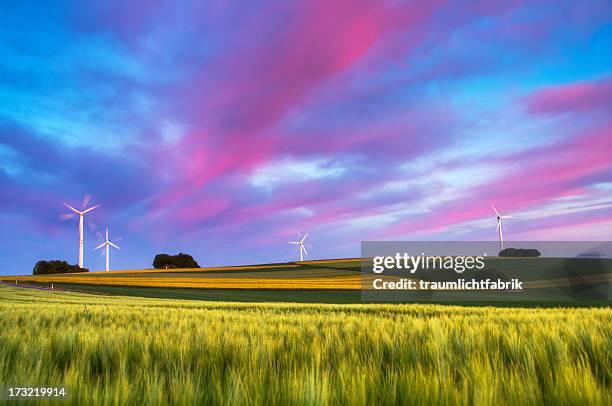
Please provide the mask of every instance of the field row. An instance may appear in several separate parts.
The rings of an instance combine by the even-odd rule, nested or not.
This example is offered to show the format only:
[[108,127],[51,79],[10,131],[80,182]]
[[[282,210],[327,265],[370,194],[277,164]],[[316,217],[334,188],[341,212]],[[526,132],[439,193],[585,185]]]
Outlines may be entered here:
[[155,287],[214,288],[243,289],[342,289],[357,290],[361,289],[362,280],[360,274],[350,276],[315,278],[231,278],[227,277],[219,278],[174,278],[162,277],[158,278],[152,277],[146,278],[130,277],[64,276],[38,276],[12,277],[6,281],[45,283],[68,283],[92,285],[105,285]]
[[[358,273],[340,274],[329,274],[325,276],[313,277],[297,274],[289,277],[284,274],[271,276],[267,274],[260,277],[256,274],[231,274],[222,276],[190,277],[165,275],[161,276],[146,275],[130,276],[111,275],[103,276],[85,274],[81,275],[25,276],[3,278],[3,282],[18,283],[32,283],[48,284],[55,283],[89,285],[174,288],[229,289],[283,289],[352,290],[371,289],[373,279],[381,279],[388,282],[396,282],[400,279],[394,276],[374,275],[362,275]],[[574,286],[578,283],[599,284],[612,282],[612,275],[590,275],[578,278],[558,278],[545,280],[525,281],[523,285],[523,289],[538,289],[561,288]]]
[[603,405],[612,403],[611,309],[528,309],[426,305],[371,305],[269,304],[158,300],[48,292],[0,286],[0,381],[30,386],[66,386],[71,404],[145,404],[358,405],[433,404],[456,405]]

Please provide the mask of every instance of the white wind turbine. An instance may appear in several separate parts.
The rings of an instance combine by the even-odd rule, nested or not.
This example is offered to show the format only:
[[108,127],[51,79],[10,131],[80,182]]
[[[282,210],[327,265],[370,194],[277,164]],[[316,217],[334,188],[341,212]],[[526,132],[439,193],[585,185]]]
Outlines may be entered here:
[[502,223],[502,219],[505,219],[512,218],[512,216],[504,216],[500,214],[496,208],[493,205],[491,206],[497,217],[497,225],[496,232],[497,230],[499,234],[500,244],[500,250],[504,250],[503,243],[503,238]]
[[79,267],[83,269],[83,258],[84,232],[83,228],[84,220],[84,215],[89,212],[101,206],[100,204],[96,205],[84,210],[80,211],[71,206],[66,203],[63,204],[73,212],[79,216]]
[[120,247],[110,241],[109,242],[108,229],[107,227],[106,231],[106,235],[105,242],[104,242],[95,248],[96,250],[105,246],[106,246],[106,272],[109,272],[109,247],[112,246],[117,249],[120,249]]
[[300,250],[300,261],[303,261],[303,255],[306,254],[307,256],[307,251],[304,245],[304,241],[308,235],[308,233],[306,233],[300,241],[298,241],[288,242],[291,244],[298,245]]

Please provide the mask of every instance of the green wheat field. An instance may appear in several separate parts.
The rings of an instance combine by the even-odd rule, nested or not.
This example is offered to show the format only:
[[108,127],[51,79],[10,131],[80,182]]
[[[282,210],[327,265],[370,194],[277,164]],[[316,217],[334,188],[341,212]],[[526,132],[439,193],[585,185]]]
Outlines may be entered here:
[[141,298],[46,291],[0,286],[0,386],[65,386],[69,397],[63,404],[140,404],[302,405],[445,404],[449,405],[612,404],[612,308],[506,308],[403,304],[313,304],[212,302]]

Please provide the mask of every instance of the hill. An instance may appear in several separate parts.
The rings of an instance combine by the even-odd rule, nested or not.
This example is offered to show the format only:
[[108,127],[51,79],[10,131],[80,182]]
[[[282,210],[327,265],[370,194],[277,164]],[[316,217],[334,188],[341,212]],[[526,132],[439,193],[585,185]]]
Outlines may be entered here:
[[[6,282],[47,286],[53,283],[55,287],[69,290],[155,297],[240,301],[278,301],[346,303],[363,301],[362,288],[371,288],[373,280],[379,278],[390,281],[399,280],[399,276],[361,273],[362,259],[352,258],[237,266],[161,270],[157,269],[123,270],[77,274],[37,275],[1,277]],[[427,274],[403,275],[417,280],[422,277],[428,280],[443,281],[464,277],[495,278],[510,275],[519,275],[525,286],[525,291],[519,292],[415,292],[403,297],[415,302],[510,302],[570,302],[609,303],[609,295],[612,278],[610,271],[610,260],[592,259],[534,258],[501,258],[493,257],[486,260],[486,272],[478,274],[457,274],[451,271],[438,271]]]

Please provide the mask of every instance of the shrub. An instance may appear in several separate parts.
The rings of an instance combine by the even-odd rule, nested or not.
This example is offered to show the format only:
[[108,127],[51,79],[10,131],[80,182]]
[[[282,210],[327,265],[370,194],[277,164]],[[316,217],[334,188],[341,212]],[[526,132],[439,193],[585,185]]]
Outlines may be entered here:
[[158,269],[171,268],[199,268],[198,264],[191,255],[182,253],[180,253],[177,255],[159,254],[155,256],[153,263],[154,268]]
[[540,257],[541,255],[540,251],[536,249],[511,248],[506,248],[499,252],[499,257]]
[[488,279],[493,280],[510,281],[510,278],[502,272],[497,270],[493,268],[486,268],[477,271],[474,276],[474,279],[480,281],[484,281]]
[[52,260],[48,261],[42,260],[37,262],[33,269],[33,275],[58,274],[64,273],[68,273],[89,272],[88,268],[81,268],[77,265],[73,265],[69,264],[65,261],[57,260]]

